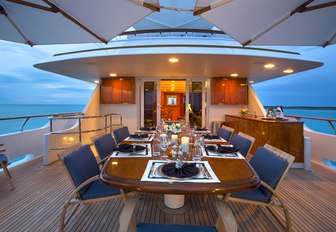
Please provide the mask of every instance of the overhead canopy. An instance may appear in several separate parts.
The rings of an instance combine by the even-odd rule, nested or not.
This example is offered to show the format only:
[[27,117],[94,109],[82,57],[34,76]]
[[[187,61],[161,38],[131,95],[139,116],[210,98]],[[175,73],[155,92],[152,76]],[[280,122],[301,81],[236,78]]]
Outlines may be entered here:
[[336,43],[336,1],[326,0],[279,0],[256,0],[252,1],[240,0],[225,1],[211,0],[207,0],[203,1],[199,0],[195,7],[195,14],[200,16],[234,38],[243,45],[282,45],[286,46],[290,45],[299,46],[325,46]]
[[152,0],[144,3],[139,0],[134,0],[130,1],[124,0],[70,0],[32,0],[28,1],[16,0],[0,0],[0,39],[14,42],[25,43],[31,45],[59,44],[72,43],[84,43],[101,42],[106,43],[119,34],[154,11],[159,10],[157,0]]

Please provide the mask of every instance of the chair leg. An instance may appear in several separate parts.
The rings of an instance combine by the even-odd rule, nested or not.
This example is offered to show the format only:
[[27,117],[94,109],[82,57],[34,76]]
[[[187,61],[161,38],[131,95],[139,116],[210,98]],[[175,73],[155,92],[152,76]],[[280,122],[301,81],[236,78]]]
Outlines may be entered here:
[[72,217],[75,213],[80,205],[81,204],[77,204],[75,207],[75,208],[71,214],[68,218],[66,222],[65,223],[65,218],[67,209],[70,204],[69,202],[66,202],[63,208],[60,218],[60,225],[59,230],[60,232],[64,232],[64,229],[67,223]]
[[7,165],[3,165],[2,161],[1,163],[1,167],[3,168],[4,172],[6,175],[12,188],[12,190],[15,188],[12,182],[11,178],[12,178],[10,173],[9,172],[8,168],[7,170]]

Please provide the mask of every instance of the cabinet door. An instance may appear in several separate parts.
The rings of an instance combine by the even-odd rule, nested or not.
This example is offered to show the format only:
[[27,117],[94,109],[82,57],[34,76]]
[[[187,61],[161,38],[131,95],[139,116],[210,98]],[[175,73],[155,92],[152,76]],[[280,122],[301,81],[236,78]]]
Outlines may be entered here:
[[240,79],[236,79],[236,85],[235,92],[236,90],[235,97],[235,104],[239,104],[246,105],[247,103],[247,98],[248,94],[247,89],[247,79],[245,78],[238,78]]
[[135,104],[135,82],[133,77],[122,78],[122,103],[127,104]]
[[123,80],[118,78],[115,78],[111,80],[111,84],[112,94],[110,104],[119,104],[123,103]]
[[221,79],[215,78],[213,78],[212,81],[212,104],[216,105],[220,104],[224,104],[224,98],[225,94],[224,91],[225,85],[225,81]]
[[111,84],[112,80],[110,79],[101,79],[101,84],[100,99],[102,104],[109,104],[112,100],[112,91]]
[[236,100],[236,80],[231,79],[228,79],[224,80],[224,100],[225,104],[235,104]]

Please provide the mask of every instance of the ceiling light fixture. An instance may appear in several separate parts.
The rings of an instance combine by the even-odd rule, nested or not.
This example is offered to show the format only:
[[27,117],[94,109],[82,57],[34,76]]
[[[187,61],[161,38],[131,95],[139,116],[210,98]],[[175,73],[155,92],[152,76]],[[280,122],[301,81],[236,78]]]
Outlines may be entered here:
[[118,75],[115,73],[110,73],[109,76],[112,77],[116,77]]
[[250,80],[249,83],[252,84],[255,82],[252,80]]
[[233,73],[229,75],[232,77],[238,77],[238,74],[237,73]]
[[284,72],[283,73],[289,74],[294,72],[294,70],[292,69],[286,69],[282,71]]
[[179,59],[174,57],[170,58],[169,59],[170,64],[171,63],[175,63],[179,61]]
[[275,65],[271,63],[267,63],[269,64],[266,64],[265,63],[264,68],[270,69],[275,67]]
[[99,84],[99,80],[94,80],[95,85],[96,84]]

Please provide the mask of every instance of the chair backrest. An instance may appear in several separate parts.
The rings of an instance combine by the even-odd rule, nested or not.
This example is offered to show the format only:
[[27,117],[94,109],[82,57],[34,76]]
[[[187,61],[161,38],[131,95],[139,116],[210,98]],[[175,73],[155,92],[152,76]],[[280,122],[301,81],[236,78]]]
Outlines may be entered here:
[[120,143],[127,138],[130,134],[130,133],[127,126],[122,126],[124,127],[121,127],[117,129],[113,130],[114,137],[118,145]]
[[[61,161],[64,165],[73,184],[76,189],[79,186],[84,182],[94,176],[99,175],[100,171],[97,161],[91,149],[90,150],[90,145],[85,145],[83,146],[79,143],[78,143],[60,154],[58,156]],[[84,193],[90,185],[88,185],[81,189],[79,193],[80,195]]]
[[239,152],[245,157],[248,155],[251,148],[255,140],[256,139],[243,133],[239,132],[238,134],[233,135],[233,136],[230,142],[232,145],[238,149],[239,149]]
[[230,141],[234,131],[234,129],[226,126],[223,126],[217,129],[217,135],[222,138],[226,140],[228,142]]
[[[267,144],[263,147],[259,147],[255,153],[250,161],[250,164],[254,169],[259,176],[262,181],[263,181],[275,190],[276,190],[279,184],[287,172],[294,160],[294,157],[270,145]],[[268,190],[265,187],[261,186],[260,189],[267,197],[271,198],[273,194]]]
[[102,134],[95,136],[91,137],[91,139],[96,149],[101,160],[102,160],[111,155],[115,148],[117,148],[117,145],[114,139],[110,133],[105,133],[107,134]]

